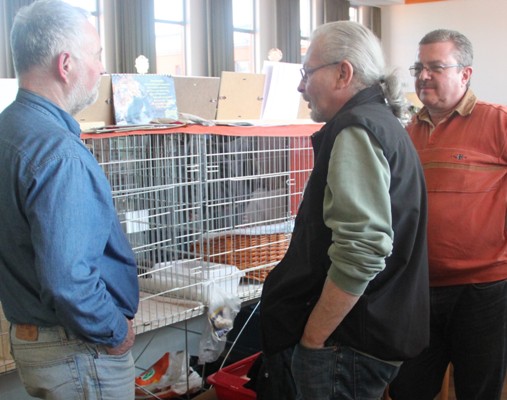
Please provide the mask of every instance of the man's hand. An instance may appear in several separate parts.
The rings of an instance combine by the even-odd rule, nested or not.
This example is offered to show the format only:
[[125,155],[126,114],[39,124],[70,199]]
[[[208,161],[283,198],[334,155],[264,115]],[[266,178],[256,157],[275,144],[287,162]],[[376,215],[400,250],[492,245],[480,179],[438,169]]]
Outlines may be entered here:
[[126,319],[128,325],[128,329],[126,338],[121,344],[116,347],[106,347],[107,353],[111,355],[121,355],[125,353],[133,347],[135,339],[135,333],[133,327],[133,321]]

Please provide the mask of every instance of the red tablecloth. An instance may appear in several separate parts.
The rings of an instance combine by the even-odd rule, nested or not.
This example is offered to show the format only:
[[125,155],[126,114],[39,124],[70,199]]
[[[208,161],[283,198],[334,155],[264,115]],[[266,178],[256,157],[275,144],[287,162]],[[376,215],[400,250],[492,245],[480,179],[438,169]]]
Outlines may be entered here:
[[191,134],[214,134],[230,136],[255,136],[278,137],[304,137],[309,136],[320,129],[322,125],[315,123],[307,124],[257,126],[233,126],[217,125],[213,126],[191,125],[183,125],[171,128],[157,129],[144,129],[137,130],[102,133],[83,133],[81,136],[82,139],[93,139],[108,138],[118,136],[153,134],[190,133]]

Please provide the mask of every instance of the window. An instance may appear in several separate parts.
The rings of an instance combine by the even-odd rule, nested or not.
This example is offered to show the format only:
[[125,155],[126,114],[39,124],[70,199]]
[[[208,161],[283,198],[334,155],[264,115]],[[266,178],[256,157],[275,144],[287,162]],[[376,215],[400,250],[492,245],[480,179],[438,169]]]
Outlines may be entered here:
[[356,22],[360,22],[359,19],[359,7],[355,6],[351,6],[349,9],[349,19],[352,21]]
[[186,31],[186,12],[184,0],[154,0],[155,25],[156,47],[156,67],[157,73],[163,74],[182,75],[186,75],[186,56],[185,49],[186,43],[185,39]]
[[76,7],[82,8],[91,14],[90,21],[100,33],[102,31],[100,22],[101,12],[100,14],[99,0],[64,0],[65,2],[70,4]]
[[255,54],[256,48],[255,37],[256,31],[255,4],[255,0],[233,0],[233,35],[235,72],[255,72]]
[[102,9],[102,0],[64,0],[65,2],[77,7],[81,8],[85,10],[90,13],[89,22],[98,30],[101,41],[101,45],[103,50],[102,59],[102,63],[106,66],[105,39],[103,32],[104,32],[104,21]]
[[300,37],[301,45],[301,57],[303,60],[308,48],[310,42],[310,36],[315,24],[314,21],[313,0],[300,0],[300,21],[301,39]]

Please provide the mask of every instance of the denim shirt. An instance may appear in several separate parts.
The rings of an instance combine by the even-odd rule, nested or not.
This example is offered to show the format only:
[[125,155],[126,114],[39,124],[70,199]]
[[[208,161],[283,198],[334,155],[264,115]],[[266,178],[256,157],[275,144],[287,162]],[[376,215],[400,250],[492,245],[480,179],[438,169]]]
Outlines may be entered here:
[[11,323],[50,326],[60,325],[80,336],[84,341],[112,346],[118,345],[126,338],[127,328],[125,317],[133,318],[137,310],[139,298],[136,263],[132,249],[122,229],[113,204],[110,185],[97,161],[80,139],[79,124],[67,113],[48,100],[27,90],[20,89],[16,99],[0,116],[0,298],[6,317]]

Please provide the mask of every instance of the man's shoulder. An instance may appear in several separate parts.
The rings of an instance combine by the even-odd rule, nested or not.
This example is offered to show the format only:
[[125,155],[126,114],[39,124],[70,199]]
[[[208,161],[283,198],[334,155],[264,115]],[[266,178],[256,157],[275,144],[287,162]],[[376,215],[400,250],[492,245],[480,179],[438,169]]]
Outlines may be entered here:
[[472,113],[472,114],[476,112],[479,113],[498,113],[500,117],[502,117],[507,118],[507,106],[505,105],[500,104],[481,100],[477,100],[477,102]]
[[74,135],[66,127],[59,123],[54,119],[47,115],[35,112],[22,112],[15,106],[4,111],[0,118],[0,129],[3,133],[2,135],[5,140],[9,140],[15,143],[26,146],[35,145],[39,142],[46,143],[50,143],[51,147],[65,143],[67,139],[71,139]]
[[[66,159],[83,159],[88,153],[82,144],[79,138],[63,125],[49,115],[37,112],[19,112],[19,107],[14,106],[5,110],[0,117],[0,132],[2,132],[0,140],[4,148],[8,148],[10,157],[16,157],[23,160],[34,168],[56,161]],[[7,157],[7,152],[3,154]]]

